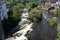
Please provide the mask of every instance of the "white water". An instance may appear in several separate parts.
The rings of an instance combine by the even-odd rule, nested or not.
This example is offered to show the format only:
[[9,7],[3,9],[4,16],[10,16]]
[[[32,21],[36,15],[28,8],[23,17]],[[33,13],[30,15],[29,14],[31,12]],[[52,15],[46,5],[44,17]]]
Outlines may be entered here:
[[[28,38],[24,35],[26,35],[28,31],[32,31],[32,27],[31,29],[33,23],[28,24],[27,22],[26,26],[27,24],[26,28],[23,29],[18,32],[23,34],[21,36],[16,38],[15,40],[28,40]],[[28,12],[27,12],[23,14],[22,15],[22,19],[21,17],[22,20],[21,21],[26,21],[27,20]],[[26,10],[25,9],[25,11],[26,11]],[[27,15],[27,16],[26,17],[26,15]],[[23,18],[24,17],[26,18]],[[24,19],[25,20],[23,20],[23,19]]]
[[21,36],[16,38],[15,40],[28,40],[28,39],[25,35],[28,33],[26,32],[30,30],[31,31],[32,31],[31,27],[33,23],[29,24],[28,23],[26,28],[21,30],[21,31],[19,32],[23,34]]

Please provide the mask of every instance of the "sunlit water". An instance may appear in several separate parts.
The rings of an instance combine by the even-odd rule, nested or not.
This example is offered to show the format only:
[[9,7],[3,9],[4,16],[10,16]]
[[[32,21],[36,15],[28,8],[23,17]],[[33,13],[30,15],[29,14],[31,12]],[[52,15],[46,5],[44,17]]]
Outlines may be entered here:
[[33,23],[29,24],[27,24],[27,27],[19,32],[23,34],[21,36],[16,38],[15,40],[27,40],[29,39],[25,36],[29,30],[32,31],[32,29],[31,28]]
[[[26,25],[27,25],[26,28],[23,29],[18,32],[23,34],[20,37],[16,37],[16,39],[15,40],[28,40],[28,38],[25,36],[27,34],[28,31],[32,31],[32,28],[31,28],[33,23],[30,23],[30,24],[27,23]],[[27,20],[28,17],[28,12],[22,14],[21,19],[22,19],[22,21],[24,21]],[[24,10],[27,11],[27,9]],[[23,17],[25,17],[23,18]],[[23,19],[25,19],[23,20]]]

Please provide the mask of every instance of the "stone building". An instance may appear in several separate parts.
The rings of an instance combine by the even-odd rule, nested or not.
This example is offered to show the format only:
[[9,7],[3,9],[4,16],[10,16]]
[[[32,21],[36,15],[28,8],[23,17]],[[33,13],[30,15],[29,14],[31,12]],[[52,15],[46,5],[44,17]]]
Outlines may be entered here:
[[8,19],[7,8],[6,7],[6,3],[2,0],[0,0],[0,18],[1,20]]
[[4,40],[4,32],[2,27],[1,20],[0,21],[0,40]]
[[7,11],[6,4],[3,0],[0,0],[0,40],[5,40],[4,37],[4,32],[1,21],[2,20],[6,19],[4,18],[8,19]]

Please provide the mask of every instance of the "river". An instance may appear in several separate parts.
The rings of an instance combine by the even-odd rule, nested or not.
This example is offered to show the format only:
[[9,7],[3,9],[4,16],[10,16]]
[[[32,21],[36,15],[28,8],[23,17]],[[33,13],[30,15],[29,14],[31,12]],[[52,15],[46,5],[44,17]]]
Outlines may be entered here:
[[[31,31],[32,24],[34,23],[27,24],[26,28],[22,30],[20,30],[20,33],[23,32],[21,36],[18,37],[14,40],[54,40],[56,37],[56,27],[52,28],[49,27],[49,24],[46,23],[46,20],[52,17],[52,15],[48,15],[47,11],[43,11],[43,14],[41,15],[43,15],[41,23],[36,27],[38,28],[32,29],[32,32],[28,34],[28,39],[27,36],[25,36],[30,29]],[[25,19],[24,18],[24,20],[25,20]]]
[[48,15],[48,12],[47,11],[43,11],[43,14],[41,15],[43,15],[41,23],[37,26],[38,27],[32,30],[34,31],[29,34],[30,38],[30,40],[55,40],[57,34],[56,27],[52,28],[50,28],[48,23],[46,23],[46,20],[54,16],[52,15]]

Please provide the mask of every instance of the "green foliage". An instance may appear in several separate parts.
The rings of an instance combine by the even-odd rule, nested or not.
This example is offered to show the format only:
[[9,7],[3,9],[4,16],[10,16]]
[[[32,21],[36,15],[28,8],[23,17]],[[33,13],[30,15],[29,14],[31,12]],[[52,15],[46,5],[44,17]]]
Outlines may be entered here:
[[[20,13],[21,13],[23,8],[24,8],[23,1],[24,0],[5,0],[9,5],[9,7],[14,11],[10,13],[13,13],[11,14],[12,18],[12,19],[17,21],[19,19]],[[20,2],[20,3],[19,4],[19,2]]]
[[23,4],[24,1],[22,0],[3,0],[9,4],[9,7],[13,7],[13,6],[18,4],[21,3]]
[[54,26],[56,22],[56,18],[52,18],[47,21],[50,25],[50,27],[54,27]]
[[16,20],[19,18],[19,10],[18,6],[14,6],[13,11],[13,19]]
[[37,21],[41,21],[40,20],[42,16],[42,11],[40,10],[34,9],[30,11],[29,16],[30,19],[35,22]]
[[36,2],[36,4],[39,4],[39,0],[30,0],[30,2]]
[[20,3],[15,6],[19,6],[20,9],[24,8],[24,5],[21,3]]
[[26,7],[31,11],[33,8],[37,7],[37,4],[34,2],[28,2],[30,3],[26,3]]
[[23,0],[15,0],[16,3],[23,3],[25,1]]
[[23,8],[24,8],[24,5],[23,4],[19,4],[13,7],[13,14],[12,15],[13,19],[17,21],[19,18]]
[[58,9],[59,8],[55,8],[55,15],[56,17],[60,16],[60,8]]
[[7,3],[9,4],[9,8],[10,7],[14,6],[15,2],[15,0],[8,0]]
[[58,30],[57,37],[55,40],[60,40],[60,24],[58,24],[57,27],[57,32]]

